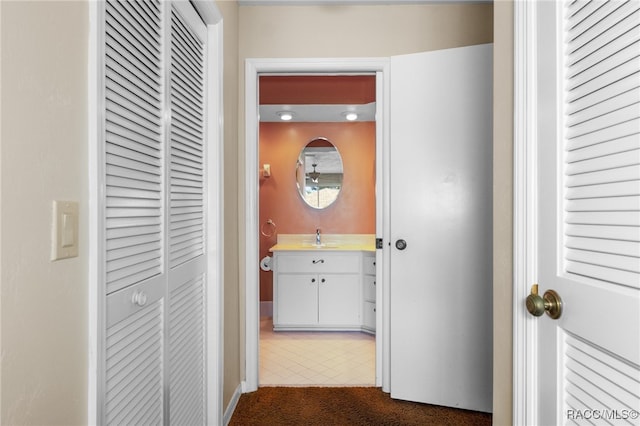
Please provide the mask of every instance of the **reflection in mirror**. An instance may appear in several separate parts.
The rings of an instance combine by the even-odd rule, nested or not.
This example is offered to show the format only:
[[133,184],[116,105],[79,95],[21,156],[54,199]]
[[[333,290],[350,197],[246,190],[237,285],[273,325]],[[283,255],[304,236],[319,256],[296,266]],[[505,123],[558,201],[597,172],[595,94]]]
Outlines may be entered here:
[[296,178],[298,191],[303,199],[308,205],[317,209],[323,209],[332,204],[337,198],[342,186],[343,172],[343,166],[341,157],[336,147],[325,138],[316,138],[305,146],[298,157],[296,171]]

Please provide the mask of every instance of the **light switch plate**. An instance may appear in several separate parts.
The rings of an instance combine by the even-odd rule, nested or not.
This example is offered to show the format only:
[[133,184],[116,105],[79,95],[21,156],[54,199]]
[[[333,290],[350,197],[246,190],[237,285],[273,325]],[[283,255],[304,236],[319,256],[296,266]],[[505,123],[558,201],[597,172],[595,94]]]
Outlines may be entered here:
[[53,261],[78,256],[78,210],[78,202],[53,200],[52,227],[52,241],[51,260]]

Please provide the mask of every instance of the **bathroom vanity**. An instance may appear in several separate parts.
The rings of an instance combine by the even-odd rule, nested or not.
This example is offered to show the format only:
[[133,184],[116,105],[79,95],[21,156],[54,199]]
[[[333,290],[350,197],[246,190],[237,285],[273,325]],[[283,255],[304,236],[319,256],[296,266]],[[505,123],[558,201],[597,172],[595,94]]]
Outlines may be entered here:
[[375,332],[375,251],[373,243],[368,243],[369,239],[358,242],[349,242],[332,240],[319,245],[302,239],[298,242],[283,242],[279,235],[277,245],[272,247],[274,279],[274,306],[273,318],[274,330],[360,330]]

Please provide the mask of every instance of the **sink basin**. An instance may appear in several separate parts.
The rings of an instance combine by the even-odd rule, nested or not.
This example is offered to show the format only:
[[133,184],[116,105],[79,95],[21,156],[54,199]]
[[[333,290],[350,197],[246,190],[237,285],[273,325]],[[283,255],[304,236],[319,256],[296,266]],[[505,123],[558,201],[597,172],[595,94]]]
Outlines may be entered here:
[[309,243],[305,246],[307,247],[318,248],[318,249],[327,248],[336,248],[338,247],[338,243],[333,242],[329,242],[327,243],[323,243],[319,244],[313,243]]

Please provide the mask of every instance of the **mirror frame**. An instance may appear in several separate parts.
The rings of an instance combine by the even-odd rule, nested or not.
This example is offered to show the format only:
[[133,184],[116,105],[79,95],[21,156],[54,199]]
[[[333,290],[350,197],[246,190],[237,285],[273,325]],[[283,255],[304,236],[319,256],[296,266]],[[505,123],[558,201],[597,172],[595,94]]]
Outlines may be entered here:
[[[327,137],[315,137],[308,142],[302,149],[297,159],[295,173],[297,191],[303,201],[309,206],[317,210],[322,210],[327,208],[335,203],[343,189],[344,165],[341,154],[336,146]],[[325,204],[321,204],[320,195],[324,189],[336,189],[335,195],[331,194],[329,199]],[[329,157],[337,157],[329,163],[320,163],[322,157]],[[316,158],[309,163],[308,158],[314,156],[313,150]],[[318,185],[314,187],[307,184],[309,182],[314,182]],[[315,204],[311,199],[314,195],[316,196]],[[339,172],[336,166],[339,163]],[[313,177],[313,172],[318,173]]]

